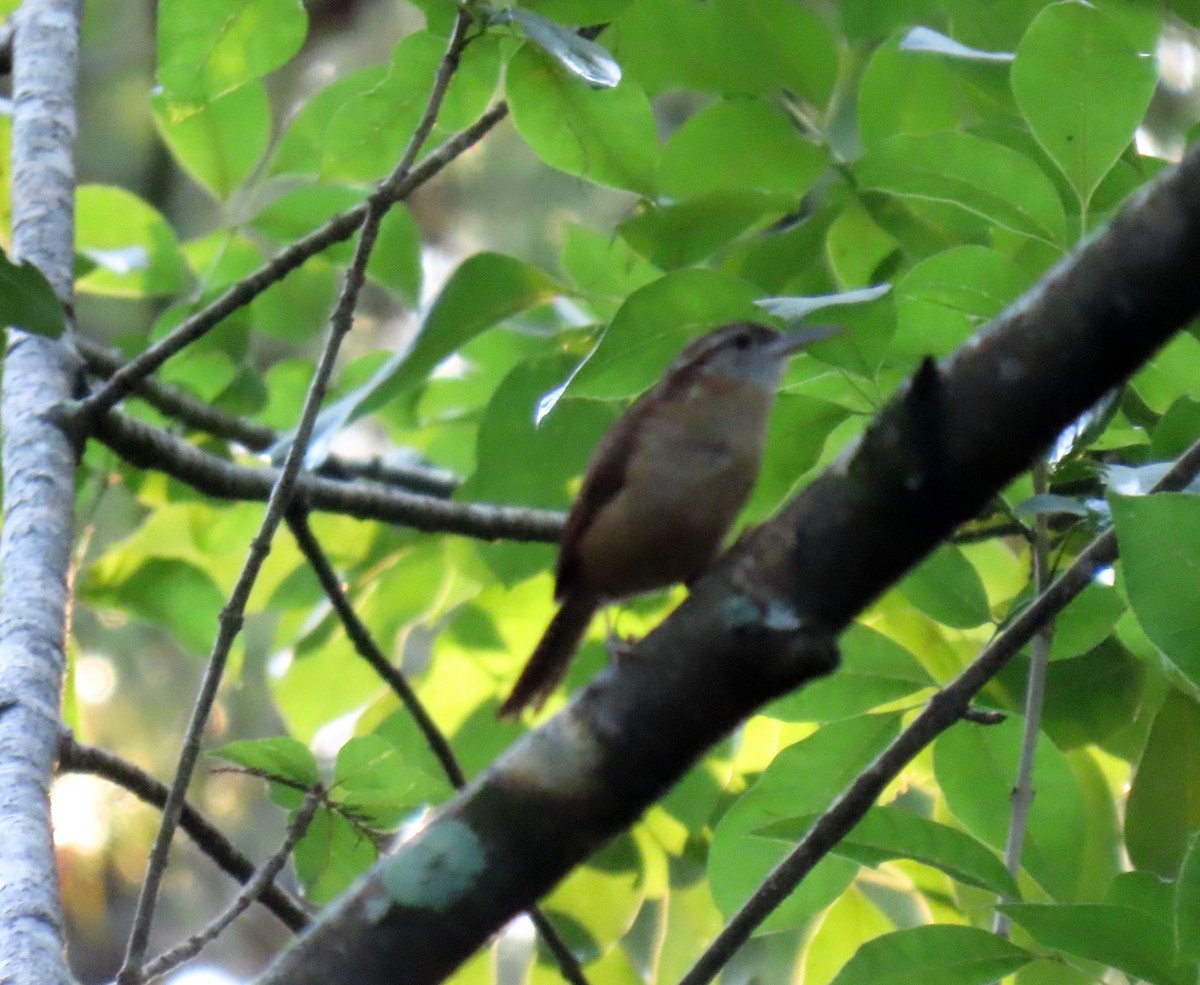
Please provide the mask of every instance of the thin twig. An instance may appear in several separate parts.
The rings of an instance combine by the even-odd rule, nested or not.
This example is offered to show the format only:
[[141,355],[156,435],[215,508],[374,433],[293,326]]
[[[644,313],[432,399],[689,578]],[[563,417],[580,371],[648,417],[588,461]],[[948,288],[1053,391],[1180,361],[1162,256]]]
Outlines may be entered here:
[[[274,429],[222,411],[178,388],[148,376],[136,383],[135,394],[165,415],[189,427],[238,444],[252,452],[263,452],[277,444],[281,437]],[[450,497],[459,484],[459,478],[447,469],[417,464],[403,465],[386,461],[378,457],[365,460],[352,460],[331,453],[316,472],[336,478],[364,478],[433,496]],[[91,372],[109,378],[127,364],[119,353],[86,338],[76,337],[75,342]]]
[[[366,201],[366,214],[351,263],[347,269],[340,294],[331,315],[328,335],[305,398],[294,439],[269,499],[261,527],[252,542],[243,567],[228,601],[221,611],[217,636],[185,734],[178,764],[140,894],[124,963],[117,980],[122,985],[138,985],[142,977],[142,968],[157,896],[165,870],[170,844],[199,753],[205,724],[208,720],[232,645],[242,627],[246,603],[291,499],[319,410],[330,382],[341,343],[350,330],[368,262],[384,215],[396,200],[395,191],[407,178],[411,165],[432,128],[464,44],[471,15],[460,11],[434,82],[426,109],[397,168]],[[136,383],[139,374],[127,378],[128,383]]]
[[[678,985],[708,985],[762,923],[802,880],[853,828],[885,789],[916,756],[940,734],[960,719],[972,700],[1037,633],[1094,580],[1097,571],[1111,564],[1117,555],[1117,539],[1111,529],[1093,540],[1066,570],[981,652],[980,656],[955,679],[936,694],[907,728],[875,759],[816,821],[789,855],[775,867],[682,979]],[[1200,440],[1192,445],[1154,488],[1154,492],[1183,489],[1200,471]]]
[[454,754],[447,738],[434,721],[400,670],[391,663],[375,643],[368,629],[359,618],[342,587],[341,581],[312,531],[305,508],[294,505],[287,513],[287,523],[299,547],[315,574],[356,651],[388,685],[395,693],[414,720],[450,782],[457,789],[465,785],[466,777]]
[[[376,644],[368,629],[358,616],[345,593],[342,583],[308,522],[307,512],[301,506],[292,506],[286,521],[300,549],[316,574],[357,653],[374,669],[393,690],[413,718],[452,786],[459,790],[466,784],[466,776],[454,753],[447,736],[443,733],[401,671],[390,662]],[[543,911],[536,907],[529,911],[529,916],[555,959],[563,975],[571,985],[589,985],[577,960]]]
[[[554,543],[560,538],[564,517],[560,512],[522,507],[466,503],[401,490],[363,480],[345,481],[302,473],[296,481],[297,495],[312,509],[401,525],[428,532],[446,532],[488,540],[500,539]],[[151,425],[111,410],[97,426],[95,437],[132,465],[162,472],[211,497],[227,500],[267,501],[279,477],[280,469],[240,465],[219,457]]]
[[[190,317],[119,370],[105,386],[80,403],[77,410],[80,419],[86,424],[94,423],[104,411],[113,407],[168,359],[202,337],[229,315],[250,303],[256,297],[312,257],[330,246],[350,238],[367,218],[369,199],[352,207],[283,249],[260,268],[227,289],[224,294]],[[501,102],[485,113],[473,124],[447,140],[407,174],[388,185],[388,204],[402,201],[477,142],[508,114],[507,103]]]
[[[1034,761],[1041,724],[1047,673],[1055,621],[1052,616],[1036,632],[1030,645],[1030,663],[1027,683],[1022,741],[1010,805],[1010,822],[1006,838],[1004,857],[1005,866],[1015,880],[1020,870],[1029,815],[1035,795],[1033,784]],[[1041,513],[1034,517],[1032,553],[1034,590],[1039,594],[1045,591],[1050,581],[1050,551],[1048,519]],[[1032,468],[1034,494],[1045,494],[1048,490],[1048,465],[1042,457]],[[992,928],[997,935],[1007,937],[1012,923],[1006,913],[996,910]]]
[[[59,771],[93,775],[108,780],[126,790],[144,802],[158,808],[165,804],[168,794],[167,787],[148,773],[112,752],[78,742],[69,732],[64,732],[60,742]],[[221,831],[186,801],[180,816],[180,825],[200,850],[225,872],[240,883],[246,884],[255,872],[253,863],[231,843]],[[301,904],[278,885],[268,885],[261,894],[259,901],[292,931],[299,932],[309,924],[309,917]]]
[[1025,525],[1017,521],[1005,521],[960,529],[950,538],[954,544],[972,544],[1005,537],[1019,537],[1024,540],[1032,542],[1032,535]]
[[148,980],[165,974],[196,955],[209,943],[213,941],[271,885],[287,861],[293,849],[307,830],[321,801],[322,791],[318,788],[308,791],[301,806],[288,826],[284,840],[279,848],[254,874],[234,900],[203,929],[147,963],[143,970],[143,978]]

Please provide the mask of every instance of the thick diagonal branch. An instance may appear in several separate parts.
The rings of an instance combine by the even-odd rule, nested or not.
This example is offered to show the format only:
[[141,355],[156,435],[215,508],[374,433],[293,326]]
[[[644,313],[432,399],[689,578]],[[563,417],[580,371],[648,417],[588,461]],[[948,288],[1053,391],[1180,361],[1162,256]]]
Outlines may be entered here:
[[1200,309],[1200,281],[1192,269],[1200,248],[1200,151],[1151,185],[1104,233],[1047,274],[1035,288],[941,365],[928,360],[880,414],[857,445],[766,525],[739,541],[672,616],[614,668],[600,675],[566,710],[518,742],[485,773],[383,861],[264,976],[264,981],[306,985],[340,975],[360,984],[390,980],[402,955],[407,983],[438,982],[509,920],[634,819],[705,751],[765,702],[833,668],[832,636],[1012,479],[1073,419],[1133,372]]

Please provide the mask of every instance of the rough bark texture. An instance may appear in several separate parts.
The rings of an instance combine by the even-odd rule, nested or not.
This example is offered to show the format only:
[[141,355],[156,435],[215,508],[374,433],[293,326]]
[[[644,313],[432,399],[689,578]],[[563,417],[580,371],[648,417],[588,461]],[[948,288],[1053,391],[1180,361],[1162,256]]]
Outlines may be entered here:
[[670,618],[615,667],[600,675],[565,711],[520,741],[419,831],[387,856],[323,918],[310,935],[271,967],[263,981],[300,985],[334,980],[420,984],[439,981],[513,917],[636,817],[708,747],[767,700],[833,668],[828,639],[1020,471],[1072,420],[1133,371],[1200,309],[1200,282],[1192,269],[1200,248],[1200,151],[1142,194],[1105,233],[1060,265],[984,332],[941,365],[928,361],[871,426],[861,442],[771,521],[735,546]]
[[[9,328],[0,417],[3,432],[4,520],[0,544],[0,909],[0,973],[6,982],[44,983],[71,980],[63,958],[61,914],[49,818],[48,789],[57,752],[74,499],[75,450],[52,410],[71,395],[73,364],[65,345]],[[77,0],[27,0],[20,12],[14,44],[13,193],[13,245],[16,258],[37,264],[63,301],[70,301],[73,274],[74,100],[80,10]]]

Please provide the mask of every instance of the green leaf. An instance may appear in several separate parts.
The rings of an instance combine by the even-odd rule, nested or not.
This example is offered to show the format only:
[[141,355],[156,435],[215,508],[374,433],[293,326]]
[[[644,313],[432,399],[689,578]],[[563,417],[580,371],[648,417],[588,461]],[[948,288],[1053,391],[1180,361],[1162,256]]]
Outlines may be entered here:
[[[740,907],[769,871],[789,852],[787,845],[756,836],[755,832],[774,821],[804,813],[820,813],[895,736],[898,729],[898,717],[893,715],[865,716],[827,725],[808,738],[781,751],[753,786],[724,814],[716,828],[708,860],[708,872],[714,899],[727,916]],[[835,855],[825,858],[758,930],[762,934],[800,925],[835,900],[854,879],[859,866]]]
[[633,0],[520,0],[520,6],[563,24],[578,25],[591,25],[603,23],[611,20],[632,4]]
[[[395,48],[387,76],[371,88],[347,99],[334,113],[324,131],[323,177],[356,182],[378,179],[397,165],[428,103],[435,75],[445,52],[445,40],[423,30],[405,37]],[[497,38],[484,36],[467,47],[451,80],[439,113],[434,138],[474,120],[486,110],[496,88],[500,67],[500,50]]]
[[898,591],[918,608],[938,621],[954,628],[967,629],[980,625],[991,618],[986,591],[978,572],[960,549],[952,545],[942,545],[896,586]]
[[202,4],[184,0],[162,0],[157,9],[158,81],[172,102],[197,108],[251,80],[256,79],[285,64],[300,48],[307,32],[307,18],[301,0],[208,0]]
[[629,294],[657,278],[660,272],[634,253],[622,238],[573,223],[566,226],[560,260],[561,267],[577,288],[593,302],[621,302]]
[[387,77],[388,71],[385,67],[372,66],[351,73],[334,81],[311,97],[291,118],[273,153],[269,171],[271,175],[304,173],[315,175],[320,172],[326,149],[326,135],[331,122],[341,107],[354,98],[371,91]]
[[901,278],[896,286],[897,323],[892,348],[897,354],[918,358],[928,354],[938,357],[948,355],[980,327],[996,315],[1028,286],[1030,280],[1024,271],[1000,252],[979,245],[963,245],[937,253],[918,263]]
[[50,284],[38,268],[26,261],[16,265],[0,249],[0,323],[50,338],[59,338],[65,326],[64,311]]
[[[1010,814],[1011,793],[1021,749],[1023,722],[1015,715],[1001,723],[984,728],[960,723],[940,736],[934,744],[934,771],[949,808],[971,833],[998,851],[1004,847]],[[1039,736],[1033,767],[1038,791],[1030,810],[1023,862],[1026,870],[1055,898],[1073,898],[1080,882],[1086,813],[1079,786],[1065,757],[1043,736]]]
[[1055,621],[1050,659],[1059,660],[1084,654],[1100,644],[1110,633],[1117,620],[1127,609],[1120,595],[1115,589],[1093,581],[1058,616]]
[[254,740],[240,740],[229,743],[212,751],[210,755],[236,764],[264,775],[289,781],[303,788],[311,788],[321,781],[316,759],[308,747],[292,738],[280,736]]
[[446,779],[432,776],[421,769],[406,762],[400,750],[379,735],[352,736],[340,749],[336,760],[330,794],[337,803],[352,819],[375,828],[392,828],[418,807],[439,803],[453,792]]
[[1195,686],[1200,686],[1200,610],[1193,604],[1200,589],[1200,498],[1186,493],[1161,493],[1144,497],[1109,496],[1121,553],[1121,565],[1131,605],[1146,634]]
[[76,212],[76,250],[97,266],[78,280],[77,289],[83,292],[120,297],[157,297],[177,293],[187,285],[187,270],[172,228],[158,211],[129,192],[113,186],[87,185],[79,188]]
[[894,136],[870,148],[852,168],[861,186],[921,201],[950,204],[981,217],[1002,228],[1056,245],[1064,241],[1065,219],[1062,204],[1052,183],[1035,163],[1013,149],[964,133],[948,130],[940,133]]
[[723,59],[714,87],[729,94],[747,93],[775,94],[786,90],[822,109],[829,100],[837,74],[837,49],[831,32],[817,13],[799,4],[778,2],[774,0],[714,0],[715,38],[719,43],[718,51]]
[[850,203],[831,223],[826,235],[826,257],[839,287],[843,289],[863,289],[874,283],[879,269],[898,249],[899,242],[875,221],[866,209],[858,203]]
[[1200,839],[1193,837],[1183,860],[1176,886],[1174,906],[1175,936],[1178,946],[1178,955],[1180,959],[1193,961],[1200,960],[1200,847]]
[[[1045,730],[1059,748],[1067,750],[1102,741],[1130,724],[1143,700],[1143,682],[1146,675],[1146,666],[1129,653],[1114,637],[1110,637],[1080,656],[1054,662],[1048,667],[1043,718]],[[1003,677],[1014,705],[1023,701],[1027,683],[1028,662],[1023,659],[1013,662]]]
[[799,722],[829,722],[864,714],[874,708],[906,697],[933,685],[932,679],[912,654],[902,646],[875,630],[860,623],[855,623],[837,639],[842,660],[836,673],[812,682],[770,705],[766,712],[770,717]]
[[329,261],[318,255],[309,259],[285,278],[273,284],[248,306],[256,332],[293,342],[301,342],[315,338],[326,326],[337,295],[338,285],[337,271]]
[[740,189],[787,194],[794,201],[806,192],[829,164],[829,151],[801,138],[793,122],[771,104],[761,100],[743,99],[713,102],[692,116],[673,134],[661,152],[660,191],[675,198],[684,198],[722,189]]
[[568,483],[581,473],[597,443],[616,417],[615,407],[595,401],[564,401],[538,424],[534,422],[540,396],[559,385],[578,360],[566,354],[521,363],[504,379],[489,402],[478,430],[475,471],[456,493],[463,500],[562,507],[569,503]]
[[271,133],[271,111],[265,87],[259,81],[252,81],[207,103],[199,109],[172,102],[164,91],[151,97],[155,121],[163,139],[182,168],[217,200],[224,201],[251,174],[267,147]]
[[583,37],[574,30],[533,12],[518,7],[509,9],[507,13],[529,39],[557,61],[564,68],[591,86],[599,88],[612,88],[619,84],[621,77],[620,67],[605,48]]
[[833,985],[918,985],[933,981],[940,985],[981,985],[1001,979],[1028,963],[1032,956],[999,936],[977,928],[962,926],[937,926],[931,925],[902,930],[876,938],[862,945],[833,981]]
[[[868,866],[876,866],[897,858],[907,858],[940,869],[959,882],[1005,896],[1018,895],[1017,885],[999,858],[973,837],[959,830],[902,809],[893,807],[877,807],[870,810],[835,848],[835,852]],[[783,840],[793,844],[801,840],[811,827],[818,815],[807,815],[770,823],[754,833],[759,837]]]
[[626,832],[604,848],[585,865],[577,868],[543,900],[544,909],[556,917],[555,922],[573,953],[583,961],[591,961],[605,953],[629,930],[645,899],[644,862],[633,838]]
[[652,96],[673,88],[687,88],[730,96],[791,94],[821,110],[827,103],[837,76],[837,48],[832,35],[820,15],[800,5],[769,0],[723,0],[713,3],[698,3],[693,0],[662,0],[632,4],[614,23],[605,36],[627,77],[634,77]]
[[1154,58],[1137,50],[1117,24],[1091,4],[1064,2],[1049,5],[1032,23],[1018,47],[1010,79],[1016,100],[1036,139],[1065,174],[1081,202],[1086,204],[1099,183],[1131,141],[1148,108],[1158,78]]
[[770,215],[779,216],[791,206],[791,200],[776,193],[732,190],[711,192],[694,198],[668,204],[641,203],[634,215],[617,226],[619,234],[635,250],[662,270],[672,270],[698,263],[727,247],[745,231]]
[[752,287],[744,281],[710,270],[690,269],[669,274],[632,293],[619,310],[598,345],[570,382],[569,394],[602,399],[618,399],[635,395],[651,385],[691,339],[723,324],[741,319],[762,320],[762,313],[754,304]]
[[388,359],[366,383],[323,411],[309,451],[310,461],[322,461],[333,438],[346,424],[380,407],[426,380],[430,372],[442,361],[481,332],[517,313],[547,302],[562,292],[562,287],[535,266],[506,255],[486,252],[469,257],[455,270],[430,309],[412,346]]
[[[361,202],[364,196],[360,191],[344,186],[322,184],[299,187],[278,198],[256,215],[253,225],[282,245],[306,235],[336,215],[347,211]],[[422,277],[420,231],[410,211],[400,202],[390,208],[381,223],[378,236],[368,264],[368,277],[392,290],[409,305],[416,305]],[[342,265],[347,265],[353,256],[354,246],[350,241],[329,246],[322,254]]]
[[1040,904],[1027,903],[1000,905],[999,909],[1009,915],[1043,946],[1115,968],[1134,979],[1157,985],[1190,985],[1196,980],[1195,968],[1173,968],[1173,943],[1171,926],[1136,908],[1103,904]]
[[306,833],[295,848],[294,855],[297,876],[304,889],[306,898],[317,904],[329,902],[340,894],[376,860],[378,852],[372,840],[345,818],[324,808],[319,808]]
[[165,629],[183,646],[197,654],[207,654],[211,649],[215,638],[218,615],[225,602],[224,596],[205,571],[182,560],[174,559],[149,558],[116,587],[115,603],[139,618]]
[[649,101],[635,83],[627,79],[615,88],[602,90],[591,89],[563,69],[538,47],[525,43],[509,63],[506,78],[506,90],[516,129],[538,157],[551,166],[593,182],[649,195],[654,191],[658,151],[657,131]]
[[1172,689],[1156,714],[1132,782],[1125,813],[1125,842],[1131,861],[1140,868],[1172,879],[1177,873],[1192,838],[1200,828],[1200,709],[1192,698]]
[[800,480],[817,462],[833,429],[849,416],[848,409],[838,404],[804,395],[784,392],[778,395],[768,424],[768,439],[758,480],[744,513],[753,523],[762,520],[774,513],[793,491]]
[[864,147],[871,147],[896,134],[919,134],[956,129],[961,113],[960,98],[953,75],[940,59],[900,49],[893,40],[876,48],[860,80],[857,105],[859,129]]

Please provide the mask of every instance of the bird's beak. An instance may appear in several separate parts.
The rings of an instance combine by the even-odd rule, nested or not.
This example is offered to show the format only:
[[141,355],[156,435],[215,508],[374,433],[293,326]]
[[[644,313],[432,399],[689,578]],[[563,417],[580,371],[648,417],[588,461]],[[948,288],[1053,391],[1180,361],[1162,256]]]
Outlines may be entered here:
[[791,354],[811,344],[825,340],[841,333],[841,326],[835,325],[815,325],[783,333],[775,344],[781,354]]

